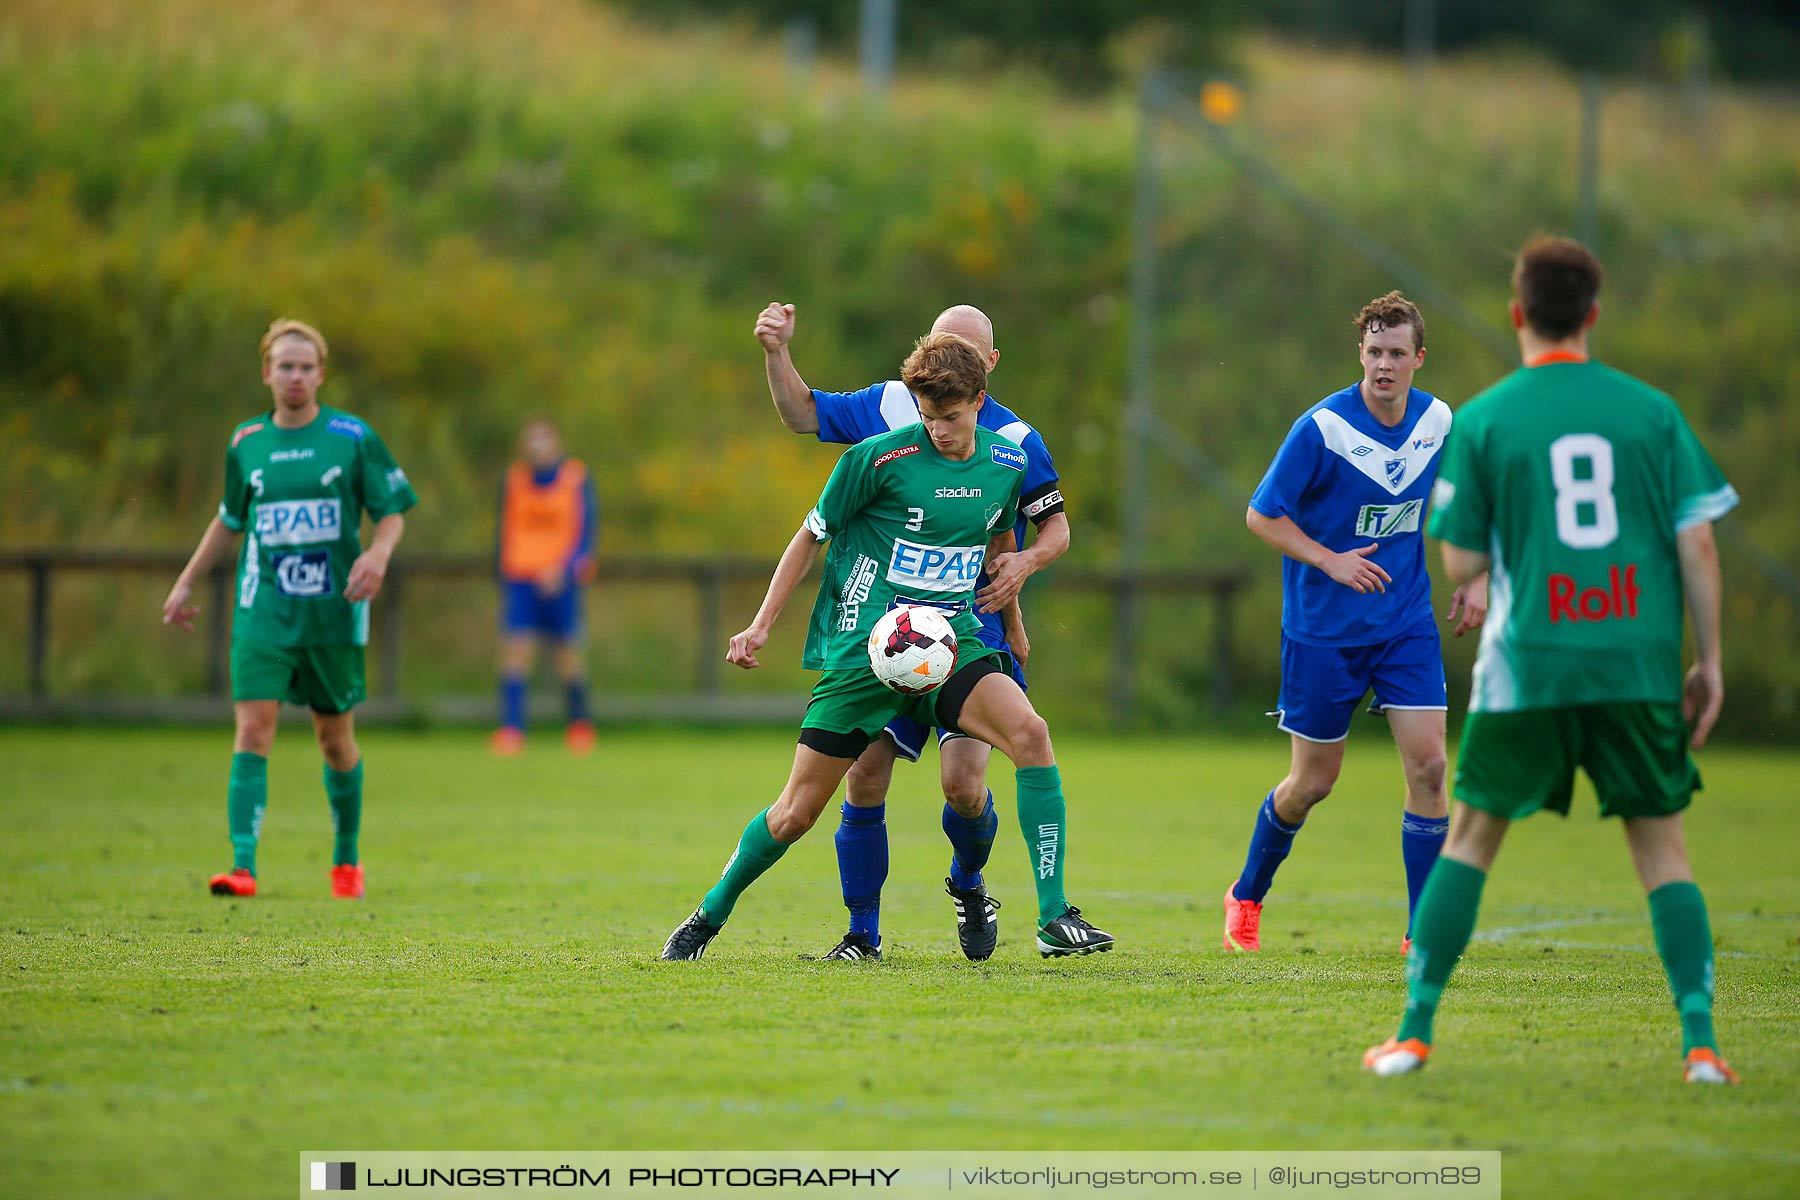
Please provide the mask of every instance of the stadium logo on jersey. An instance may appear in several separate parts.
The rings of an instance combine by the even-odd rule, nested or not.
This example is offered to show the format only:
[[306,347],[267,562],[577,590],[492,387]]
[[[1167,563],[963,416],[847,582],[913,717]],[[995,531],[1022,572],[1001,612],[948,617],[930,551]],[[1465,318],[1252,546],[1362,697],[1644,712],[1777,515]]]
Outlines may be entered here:
[[871,466],[871,470],[879,469],[887,463],[895,459],[920,452],[921,447],[917,444],[897,448],[884,453],[876,458]]
[[328,552],[320,550],[279,555],[274,558],[274,574],[281,591],[287,595],[299,597],[319,597],[332,593],[330,564]]
[[306,545],[338,540],[342,533],[340,502],[337,498],[262,502],[257,505],[255,531],[265,545],[274,546]]
[[991,457],[993,462],[1022,472],[1027,469],[1028,457],[1024,451],[1016,447],[1008,445],[993,445],[991,449]]
[[314,454],[314,449],[309,448],[295,448],[271,452],[268,462],[275,463],[293,461],[298,461],[311,458]]
[[367,428],[361,421],[348,417],[332,417],[327,426],[328,431],[359,440],[365,435]]
[[889,582],[904,588],[915,588],[929,592],[962,592],[973,588],[981,574],[985,552],[983,546],[951,547],[926,546],[897,538],[894,544],[886,576]]
[[980,498],[983,494],[982,488],[955,487],[957,488],[938,488],[935,492],[935,498],[943,499],[950,498]]
[[853,564],[841,597],[839,632],[850,632],[857,629],[860,621],[860,608],[869,598],[879,565],[877,561],[866,555],[858,555]]
[[1408,460],[1402,456],[1385,460],[1384,468],[1390,487],[1398,489],[1406,475],[1408,466]]
[[1400,504],[1387,504],[1365,505],[1359,508],[1356,523],[1356,536],[1378,538],[1418,531],[1424,503],[1416,498]]
[[235,448],[242,440],[250,435],[263,429],[265,423],[260,421],[239,428],[233,435],[231,447]]

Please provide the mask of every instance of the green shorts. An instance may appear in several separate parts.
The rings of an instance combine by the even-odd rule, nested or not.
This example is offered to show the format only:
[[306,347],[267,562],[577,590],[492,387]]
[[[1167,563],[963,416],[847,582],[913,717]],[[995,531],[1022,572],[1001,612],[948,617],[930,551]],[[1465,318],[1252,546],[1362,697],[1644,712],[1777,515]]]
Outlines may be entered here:
[[233,641],[231,653],[232,696],[235,701],[284,700],[326,714],[345,713],[366,698],[363,646],[333,645],[286,647],[262,643]]
[[1570,810],[1575,768],[1581,767],[1595,786],[1601,815],[1624,818],[1667,816],[1684,810],[1703,783],[1689,752],[1689,732],[1677,703],[1615,702],[1508,712],[1472,712],[1467,716],[1460,744],[1454,792],[1457,799],[1494,816],[1517,820],[1546,807],[1566,816]]
[[[939,714],[937,702],[948,694],[955,694],[957,709],[968,693],[949,682],[932,692],[915,697],[888,689],[867,667],[824,671],[813,691],[802,724],[801,742],[835,757],[855,757],[894,720],[902,716],[925,725],[955,729],[954,713]],[[1005,651],[982,647],[982,652],[958,663],[952,682],[977,663],[989,662],[989,669],[1008,674],[1012,661]]]

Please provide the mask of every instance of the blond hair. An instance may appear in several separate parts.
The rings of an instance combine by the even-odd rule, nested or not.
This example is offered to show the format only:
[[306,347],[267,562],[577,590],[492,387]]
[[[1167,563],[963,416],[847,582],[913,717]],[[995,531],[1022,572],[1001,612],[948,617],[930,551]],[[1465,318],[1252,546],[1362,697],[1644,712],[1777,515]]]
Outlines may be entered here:
[[259,349],[262,361],[266,363],[274,345],[284,337],[297,336],[311,342],[317,351],[321,367],[328,361],[329,351],[325,337],[314,327],[297,319],[284,317],[273,320],[261,340]]

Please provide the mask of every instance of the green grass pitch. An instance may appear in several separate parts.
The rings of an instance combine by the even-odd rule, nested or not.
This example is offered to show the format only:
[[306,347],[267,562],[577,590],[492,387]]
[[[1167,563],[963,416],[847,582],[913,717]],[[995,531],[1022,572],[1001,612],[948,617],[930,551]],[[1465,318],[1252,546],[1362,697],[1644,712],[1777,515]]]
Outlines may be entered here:
[[1114,954],[1045,963],[1031,945],[1031,893],[1006,770],[994,775],[1003,817],[989,884],[1004,903],[1000,952],[981,967],[960,960],[947,898],[934,764],[900,771],[888,818],[894,859],[885,908],[886,962],[818,964],[843,927],[828,818],[748,894],[702,964],[655,963],[663,939],[716,876],[743,822],[777,793],[792,752],[786,732],[632,732],[607,737],[594,759],[570,761],[547,734],[519,761],[489,759],[475,734],[368,735],[364,903],[328,899],[329,818],[308,730],[290,722],[275,748],[258,899],[244,903],[206,895],[204,878],[229,863],[223,827],[227,732],[0,731],[5,827],[0,847],[0,1171],[7,1196],[288,1195],[302,1148],[431,1149],[869,1148],[1501,1149],[1509,1196],[1795,1195],[1800,1187],[1800,920],[1795,754],[1710,751],[1689,837],[1717,937],[1720,1036],[1746,1087],[1702,1090],[1679,1084],[1676,1024],[1621,834],[1583,799],[1571,821],[1537,817],[1516,829],[1488,889],[1477,939],[1446,995],[1434,1062],[1421,1076],[1380,1081],[1358,1071],[1359,1052],[1392,1031],[1403,997],[1398,767],[1383,728],[1359,725],[1339,792],[1315,813],[1270,897],[1262,955],[1227,957],[1219,948],[1219,895],[1238,867],[1256,803],[1285,765],[1285,740],[1065,739],[1060,749],[1071,803],[1070,896],[1122,941]]

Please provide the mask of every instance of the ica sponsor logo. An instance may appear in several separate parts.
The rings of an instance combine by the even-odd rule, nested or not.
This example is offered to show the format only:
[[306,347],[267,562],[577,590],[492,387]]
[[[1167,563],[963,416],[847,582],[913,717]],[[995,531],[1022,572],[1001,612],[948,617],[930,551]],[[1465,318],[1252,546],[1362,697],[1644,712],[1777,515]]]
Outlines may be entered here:
[[962,592],[973,589],[981,573],[985,552],[984,546],[948,547],[927,546],[897,538],[894,544],[886,579],[898,587],[933,592]]
[[342,535],[340,500],[334,498],[261,502],[257,505],[255,532],[264,544],[270,546],[293,546],[335,541]]
[[299,597],[317,597],[332,593],[329,552],[319,550],[278,555],[274,560],[274,573],[280,590],[287,595]]
[[1593,586],[1582,588],[1572,576],[1565,574],[1551,574],[1548,578],[1549,615],[1552,624],[1568,621],[1577,623],[1607,620],[1629,620],[1637,618],[1640,589],[1636,582],[1636,564],[1629,564],[1622,569],[1616,563],[1609,568],[1607,587]]

